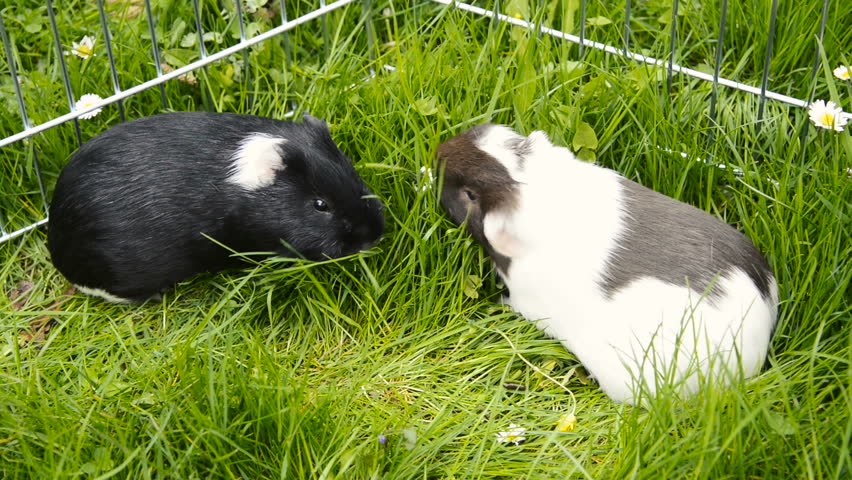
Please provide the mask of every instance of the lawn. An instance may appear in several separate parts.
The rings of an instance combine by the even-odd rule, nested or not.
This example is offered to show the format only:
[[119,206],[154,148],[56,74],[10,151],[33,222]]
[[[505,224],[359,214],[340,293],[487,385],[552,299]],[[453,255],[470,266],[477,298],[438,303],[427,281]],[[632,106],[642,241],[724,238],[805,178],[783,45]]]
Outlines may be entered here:
[[[813,127],[805,109],[770,101],[758,120],[759,98],[720,87],[716,124],[709,120],[711,84],[675,75],[669,92],[665,70],[586,49],[581,59],[578,47],[433,3],[375,1],[369,29],[358,1],[329,15],[325,27],[316,20],[248,51],[122,102],[127,119],[173,110],[233,111],[282,118],[294,108],[328,120],[333,136],[386,207],[386,234],[377,247],[356,257],[314,264],[275,258],[240,270],[198,276],[166,293],[163,302],[121,307],[77,294],[50,263],[44,227],[0,245],[0,478],[526,478],[850,478],[852,471],[852,136]],[[725,389],[709,389],[688,400],[664,395],[642,408],[612,403],[586,376],[576,358],[523,319],[495,304],[501,290],[483,250],[449,221],[437,201],[438,190],[421,169],[433,167],[436,144],[484,120],[508,124],[521,131],[546,130],[556,143],[584,148],[599,163],[666,195],[700,207],[743,231],[766,255],[779,280],[780,314],[766,367],[759,376]],[[852,19],[840,1],[831,4],[822,48],[816,42],[822,1],[780,4],[769,79],[769,89],[795,97],[829,99],[852,111],[852,84],[833,77],[831,69],[852,59]],[[38,159],[48,195],[78,141],[73,121],[0,151],[0,219],[9,231],[45,217],[34,164]],[[31,9],[6,7],[1,11],[12,42],[30,121],[36,125],[69,111],[59,63],[44,5],[30,0]],[[72,0],[55,4],[64,50],[87,34],[96,36],[93,57],[64,56],[75,98],[85,93],[113,94],[112,78],[94,1]],[[721,75],[752,86],[761,83],[771,0],[752,0],[729,5]],[[106,3],[121,88],[129,88],[156,75],[142,1],[118,0]],[[713,71],[721,0],[679,2],[677,62]],[[175,69],[200,57],[190,3],[154,0],[162,62]],[[630,48],[667,59],[673,17],[669,1],[632,2]],[[576,2],[511,0],[500,5],[505,13],[578,33],[580,11]],[[233,2],[202,1],[208,54],[240,40]],[[594,40],[623,46],[624,1],[588,3],[586,35]],[[0,64],[0,99],[10,112],[0,119],[0,138],[23,128],[7,63]],[[280,24],[278,2],[246,1],[247,37]],[[116,103],[79,125],[83,141],[121,120],[120,108]],[[526,441],[516,446],[495,441],[512,423],[526,428]],[[314,2],[286,2],[290,19],[318,7]],[[578,420],[574,429],[557,428],[569,413]],[[816,51],[824,61],[812,76]]]

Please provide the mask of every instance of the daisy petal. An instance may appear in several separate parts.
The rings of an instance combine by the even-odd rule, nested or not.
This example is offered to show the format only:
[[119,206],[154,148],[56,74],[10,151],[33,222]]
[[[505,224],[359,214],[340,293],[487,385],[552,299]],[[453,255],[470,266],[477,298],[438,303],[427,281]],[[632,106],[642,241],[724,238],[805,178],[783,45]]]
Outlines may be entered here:
[[848,116],[832,101],[826,102],[822,100],[817,100],[811,104],[808,111],[811,121],[817,126],[821,128],[842,132],[844,127],[848,122]]
[[526,440],[525,434],[527,429],[511,423],[508,430],[495,434],[497,443],[507,443],[515,445],[518,445]]
[[[99,96],[95,94],[84,94],[75,105],[75,110],[77,111],[86,110],[102,103],[103,99]],[[90,119],[96,116],[101,112],[102,108],[97,108],[93,110],[79,115],[79,119]]]

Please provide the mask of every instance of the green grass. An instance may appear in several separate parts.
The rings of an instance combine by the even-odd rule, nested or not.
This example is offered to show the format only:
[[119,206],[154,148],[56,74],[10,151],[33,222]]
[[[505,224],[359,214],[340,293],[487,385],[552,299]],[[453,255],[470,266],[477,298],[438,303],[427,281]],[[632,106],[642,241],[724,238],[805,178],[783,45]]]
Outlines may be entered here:
[[[329,44],[323,45],[319,22],[301,27],[291,36],[295,68],[286,72],[281,41],[273,41],[250,53],[251,72],[232,73],[242,57],[201,70],[197,87],[176,81],[166,86],[170,108],[238,111],[280,117],[295,103],[330,122],[333,135],[386,206],[387,233],[375,250],[351,259],[311,265],[276,258],[245,270],[203,275],[177,286],[162,302],[130,307],[110,305],[81,295],[63,296],[69,285],[51,265],[43,230],[0,245],[0,476],[6,478],[529,478],[848,478],[852,473],[852,186],[852,140],[847,132],[814,131],[804,111],[769,102],[764,123],[756,125],[757,99],[721,89],[718,127],[707,121],[709,85],[675,76],[672,98],[659,71],[590,51],[575,65],[577,49],[433,5],[397,8],[376,20],[375,78],[369,79],[367,44],[357,3],[329,17]],[[612,403],[584,377],[577,359],[528,323],[492,303],[499,293],[488,259],[470,237],[449,222],[436,201],[436,189],[419,190],[418,170],[432,164],[437,143],[487,119],[523,130],[544,129],[559,143],[568,144],[583,121],[598,134],[597,161],[654,189],[705,209],[741,229],[765,252],[778,277],[782,304],[766,370],[759,376],[727,389],[712,389],[684,402],[665,395],[642,409]],[[850,90],[829,76],[850,43],[852,20],[835,1],[824,50],[829,66],[810,82],[815,43],[809,39],[822,3],[811,0],[786,22],[776,45],[771,88],[804,98],[812,88],[817,98],[832,98],[850,110]],[[0,213],[6,225],[22,226],[40,218],[40,201],[31,164],[33,150],[39,155],[49,193],[62,165],[77,146],[72,123],[4,149],[0,158]],[[35,124],[67,111],[47,25],[33,32],[14,26],[8,8],[3,14],[19,52],[26,88]],[[723,74],[753,85],[759,81],[768,0],[737,5]],[[112,17],[113,35],[120,40],[123,87],[152,77],[142,17]],[[680,53],[689,63],[713,60],[717,2],[708,2],[680,17],[690,40]],[[634,5],[634,45],[663,57],[668,43],[664,1]],[[88,64],[66,56],[76,93],[110,94],[103,44]],[[70,42],[99,27],[88,2],[63,2],[58,19]],[[620,44],[620,5],[589,2],[589,17],[606,16],[616,23],[588,29],[593,39]],[[125,103],[130,119],[163,110],[155,88]],[[85,140],[118,121],[118,107],[112,106],[80,126]],[[164,31],[189,15],[186,6],[154,1]],[[494,436],[512,422],[528,428],[527,442],[517,447],[498,444]],[[225,33],[234,29],[213,2],[204,2],[206,28]],[[43,340],[27,341],[23,334],[46,317],[55,321]],[[572,410],[579,420],[574,432],[554,432],[554,422]],[[2,136],[20,131],[20,119],[8,114],[0,122]],[[20,281],[34,283],[24,302],[7,298]],[[699,157],[744,170],[743,176],[691,160]],[[311,5],[288,1],[290,18]],[[564,11],[545,12],[555,27]],[[540,371],[565,384],[576,400]],[[163,48],[179,50],[180,36]],[[658,145],[690,156],[665,153]]]

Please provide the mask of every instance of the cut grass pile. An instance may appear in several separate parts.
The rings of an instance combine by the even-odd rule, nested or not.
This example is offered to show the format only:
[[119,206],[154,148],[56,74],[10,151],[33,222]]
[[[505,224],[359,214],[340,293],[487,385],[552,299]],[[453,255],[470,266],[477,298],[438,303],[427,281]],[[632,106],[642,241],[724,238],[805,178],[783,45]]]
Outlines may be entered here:
[[[377,4],[374,50],[369,51],[358,3],[329,16],[327,44],[318,21],[295,30],[290,38],[294,68],[286,70],[284,42],[275,40],[249,51],[250,70],[239,56],[197,72],[197,85],[174,81],[165,87],[169,108],[247,112],[280,118],[295,105],[329,121],[335,138],[386,206],[387,235],[373,251],[353,258],[314,265],[276,258],[246,270],[199,276],[167,293],[162,303],[118,307],[68,291],[69,284],[51,267],[43,230],[0,245],[0,469],[7,478],[73,477],[120,478],[848,478],[852,473],[852,226],[852,140],[847,132],[814,131],[804,111],[769,102],[763,122],[757,123],[757,98],[721,89],[718,127],[708,121],[710,85],[676,76],[669,96],[664,71],[589,52],[578,62],[577,48],[432,4]],[[468,235],[448,222],[421,167],[431,167],[437,143],[483,120],[506,123],[525,133],[545,129],[557,143],[582,147],[599,162],[651,188],[711,212],[745,232],[766,255],[777,274],[781,293],[780,318],[764,373],[728,389],[711,389],[686,402],[663,396],[644,409],[613,404],[586,378],[574,357],[527,322],[493,303],[499,293],[488,259]],[[834,4],[823,49],[827,63],[811,82],[814,27],[822,4],[811,0],[787,12],[777,40],[771,88],[800,97],[830,98],[849,108],[852,95],[830,73],[852,41],[852,19]],[[48,192],[77,143],[73,123],[3,149],[0,161],[0,210],[8,228],[40,219],[41,202],[32,168],[33,151],[40,159]],[[67,111],[47,24],[28,28],[27,9],[2,12],[19,53],[24,88],[35,124]],[[739,4],[731,14],[723,74],[752,85],[759,82],[768,0]],[[124,87],[150,78],[154,70],[145,41],[145,16],[127,14],[134,1],[108,3],[111,19]],[[713,61],[719,1],[681,4],[684,62]],[[170,65],[193,60],[191,12],[182,2],[153,1]],[[633,6],[633,46],[664,58],[667,42],[666,1]],[[96,43],[94,58],[66,57],[75,93],[110,94],[111,83],[102,43]],[[92,4],[64,1],[57,16],[68,44],[99,28]],[[622,6],[590,2],[588,16],[614,20],[588,29],[591,38],[620,45]],[[236,22],[212,2],[202,2],[205,18],[211,50],[233,41]],[[544,14],[517,0],[503,10],[529,18],[542,14],[555,26],[577,23],[570,2],[545,2]],[[159,90],[153,89],[124,103],[129,119],[163,111]],[[114,104],[79,126],[84,140],[119,120]],[[247,16],[262,31],[279,21],[273,4]],[[495,441],[512,424],[527,428],[526,441],[517,447]],[[574,431],[558,432],[555,423],[572,411],[578,420]],[[0,120],[4,137],[21,129],[10,114]],[[288,2],[290,19],[312,5]],[[723,169],[696,161],[699,157],[728,167]],[[564,384],[573,398],[540,371]]]

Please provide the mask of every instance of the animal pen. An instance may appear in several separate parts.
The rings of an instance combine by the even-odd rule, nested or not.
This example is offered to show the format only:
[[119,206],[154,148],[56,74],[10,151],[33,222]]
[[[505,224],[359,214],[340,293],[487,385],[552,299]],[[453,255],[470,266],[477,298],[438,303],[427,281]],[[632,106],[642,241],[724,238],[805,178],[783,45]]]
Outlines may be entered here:
[[[329,13],[340,11],[359,20],[360,38],[350,44],[365,61],[369,75],[393,75],[393,61],[377,55],[376,25],[391,16],[398,21],[428,23],[428,17],[445,11],[428,7],[431,2],[413,2],[403,5],[383,5],[371,0],[340,0],[332,3],[280,2],[269,1],[269,11],[277,7],[279,24],[262,31],[249,28],[247,7],[239,0],[217,12],[210,1],[193,0],[194,16],[181,22],[182,44],[198,49],[184,65],[168,65],[169,53],[164,38],[175,34],[158,29],[152,1],[97,1],[98,15],[88,29],[98,38],[98,50],[103,52],[109,72],[109,95],[88,106],[77,101],[84,92],[74,86],[69,75],[69,48],[75,39],[56,19],[63,2],[48,1],[38,14],[44,13],[49,19],[48,26],[21,20],[19,10],[8,7],[0,17],[0,33],[4,48],[3,82],[7,111],[0,146],[12,170],[4,173],[11,180],[0,195],[0,243],[10,240],[49,221],[50,177],[55,179],[65,158],[45,162],[44,138],[56,134],[55,129],[72,129],[71,141],[78,147],[84,140],[79,120],[94,110],[113,105],[121,122],[138,116],[126,103],[141,92],[159,91],[159,98],[146,98],[150,102],[160,102],[163,110],[170,107],[164,86],[182,79],[197,82],[197,72],[219,62],[242,63],[246,83],[253,68],[269,68],[250,64],[248,50],[265,42],[282,42],[285,54],[277,73],[300,67],[299,48],[292,43],[296,31],[323,38],[322,46],[311,54],[329,56]],[[694,65],[685,64],[690,38],[682,32],[689,19],[690,1],[673,0],[665,13],[672,18],[667,29],[666,49],[657,45],[652,56],[633,41],[633,0],[626,0],[617,28],[623,32],[621,44],[605,44],[593,40],[589,25],[614,21],[604,17],[589,17],[595,2],[579,1],[576,27],[568,31],[550,27],[542,21],[548,5],[542,0],[531,2],[525,15],[504,13],[506,2],[462,2],[434,0],[438,4],[476,16],[498,28],[501,22],[578,46],[572,52],[575,61],[583,61],[592,50],[655,68],[654,74],[664,74],[664,88],[671,96],[679,77],[691,77],[711,84],[707,116],[710,124],[717,125],[719,96],[730,96],[736,102],[739,95],[756,97],[756,124],[763,122],[767,103],[780,105],[782,114],[796,116],[811,104],[813,88],[797,89],[808,93],[801,98],[772,90],[772,57],[779,24],[789,20],[778,16],[778,0],[774,0],[762,30],[766,32],[765,49],[750,48],[745,54],[761,59],[763,67],[757,84],[743,83],[727,77],[721,67],[726,53],[726,32],[740,20],[730,13],[727,0],[720,0],[714,58],[705,58]],[[127,42],[115,34],[114,22],[131,20],[145,23],[151,78],[123,79],[119,58]],[[799,84],[812,86],[821,66],[820,46],[825,36],[830,9],[830,0],[823,0],[820,18],[814,18],[814,36],[800,40],[813,45],[812,68],[796,70]],[[16,41],[28,29],[50,28],[52,45],[40,45],[36,52],[22,50]],[[228,15],[231,29],[236,24],[239,38],[230,46],[220,33],[205,31],[205,22],[216,16]],[[57,87],[52,93],[56,98],[45,98],[38,88],[29,89],[30,75],[33,69],[42,68]],[[659,145],[655,147],[684,156],[684,161],[696,160],[712,162],[710,158],[688,155],[673,145]],[[708,142],[713,142],[718,129],[708,129]],[[219,49],[212,52],[208,46],[214,38]],[[297,106],[293,95],[287,117]],[[176,52],[171,63],[184,63]],[[248,93],[243,102],[252,101]]]
[[[466,0],[24,0],[0,5],[0,105],[0,252],[0,477],[245,478],[850,478],[852,441],[852,137],[846,124],[852,105],[852,21],[848,0]],[[648,188],[703,210],[748,236],[773,269],[781,301],[765,364],[760,373],[726,389],[709,388],[688,399],[663,395],[641,409],[610,401],[569,350],[498,300],[504,292],[484,249],[441,208],[437,145],[484,122],[503,123],[525,136],[542,129],[554,143]],[[162,300],[128,307],[77,294],[52,261],[47,242],[51,202],[60,173],[79,146],[116,125],[170,111],[232,112],[299,121],[304,111],[327,122],[334,141],[384,207],[384,235],[370,251],[320,263],[273,256],[238,270],[201,274],[164,292]],[[602,196],[583,191],[547,213],[591,213]],[[566,214],[566,238],[590,231]],[[554,234],[547,243],[568,253],[571,243]],[[605,341],[613,323],[591,325]],[[642,257],[661,264],[654,248]]]

